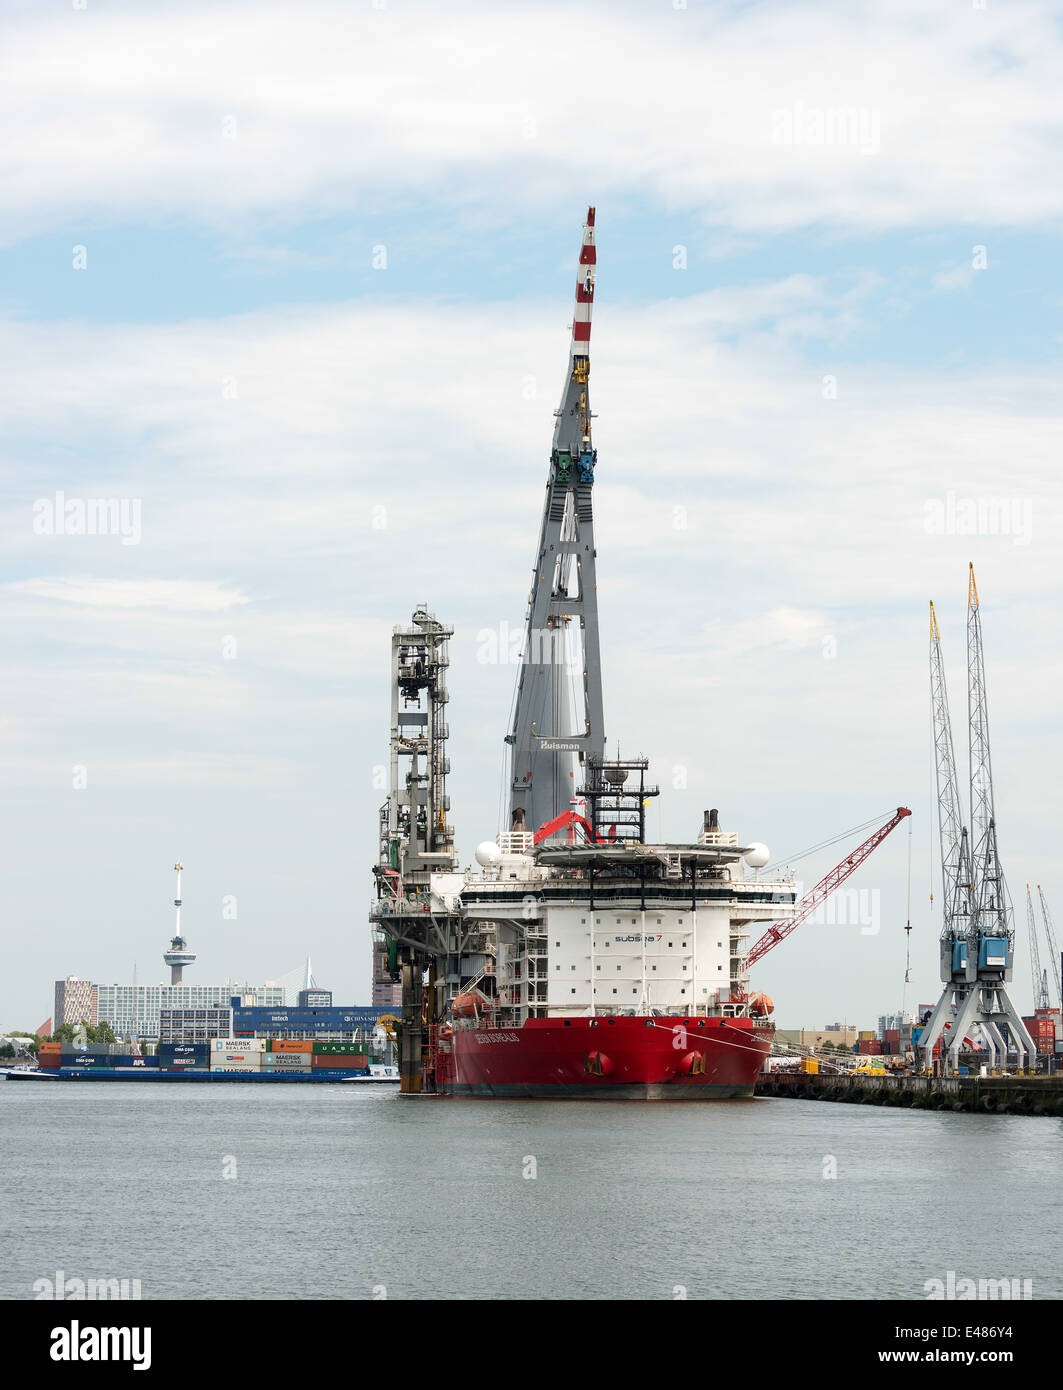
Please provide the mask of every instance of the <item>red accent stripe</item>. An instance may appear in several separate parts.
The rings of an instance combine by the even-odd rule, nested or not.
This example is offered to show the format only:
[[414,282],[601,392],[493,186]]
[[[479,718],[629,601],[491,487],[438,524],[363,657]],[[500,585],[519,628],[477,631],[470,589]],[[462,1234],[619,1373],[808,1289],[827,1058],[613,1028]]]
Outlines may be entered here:
[[593,206],[588,209],[587,218],[587,225],[593,226],[595,221],[595,209]]
[[573,325],[573,341],[589,341],[591,326],[590,321],[586,322],[575,322]]
[[581,248],[579,264],[596,264],[596,247],[593,245],[586,245]]
[[588,303],[593,301],[593,284],[589,291],[585,289],[584,284],[577,284],[576,297],[577,302],[584,303]]

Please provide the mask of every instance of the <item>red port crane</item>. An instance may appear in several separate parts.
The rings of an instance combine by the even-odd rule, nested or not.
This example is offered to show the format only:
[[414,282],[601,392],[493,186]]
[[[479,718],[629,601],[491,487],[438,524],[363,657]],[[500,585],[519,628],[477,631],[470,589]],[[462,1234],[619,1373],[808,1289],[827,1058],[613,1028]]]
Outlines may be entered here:
[[751,966],[793,931],[843,883],[911,811],[907,808],[899,807],[893,816],[824,877],[797,903],[794,916],[785,922],[773,924],[753,946],[746,959],[746,969]]

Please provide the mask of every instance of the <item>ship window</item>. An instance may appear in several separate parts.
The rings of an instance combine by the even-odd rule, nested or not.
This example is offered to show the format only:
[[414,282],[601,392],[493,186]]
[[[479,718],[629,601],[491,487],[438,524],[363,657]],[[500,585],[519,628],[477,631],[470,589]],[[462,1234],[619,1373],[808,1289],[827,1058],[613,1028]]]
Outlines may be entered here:
[[682,968],[685,972],[687,969],[687,964],[684,961]]
[[636,919],[632,917],[631,921],[632,925],[636,925]]
[[637,987],[633,987],[633,994],[636,993],[637,993]]
[[652,970],[655,971],[656,971],[657,967],[656,964],[653,964],[652,966]]
[[558,965],[555,965],[555,970],[559,971],[560,969],[560,964],[556,964]]
[[572,995],[576,993],[576,989],[572,987],[571,991]]
[[678,924],[681,925],[682,925],[683,918],[678,918]]
[[616,968],[618,973],[619,973],[621,969],[621,965],[619,963]]
[[718,972],[721,971],[722,971],[722,965],[718,965],[717,970],[718,968]]
[[561,944],[559,940],[555,942],[555,947],[559,948]]
[[616,918],[616,924],[619,925],[621,924],[621,920],[618,916],[618,918]]
[[669,948],[672,948],[673,944],[670,940],[667,944]]
[[615,988],[613,988],[612,993],[615,994],[617,993],[617,989]]
[[570,968],[574,971],[576,967],[575,964],[572,964]]
[[585,924],[587,918],[583,917],[580,920],[581,924]]
[[600,964],[596,964],[596,971],[600,971]]
[[659,918],[655,920],[657,925],[661,925],[663,920]]
[[684,988],[682,989],[681,990],[681,994],[685,994],[685,988]]

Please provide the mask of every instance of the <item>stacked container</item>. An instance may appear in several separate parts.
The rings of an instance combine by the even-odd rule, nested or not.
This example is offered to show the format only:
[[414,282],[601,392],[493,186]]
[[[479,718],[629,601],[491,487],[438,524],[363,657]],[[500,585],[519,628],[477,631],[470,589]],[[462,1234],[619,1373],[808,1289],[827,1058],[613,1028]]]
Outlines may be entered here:
[[266,1040],[253,1039],[214,1039],[210,1045],[210,1071],[258,1072],[261,1068],[262,1057],[266,1049]]
[[189,1069],[205,1069],[209,1067],[211,1059],[210,1043],[189,1044],[161,1043],[158,1048],[158,1065],[163,1069],[169,1071]]
[[314,1070],[328,1070],[340,1072],[365,1073],[368,1068],[368,1055],[364,1053],[347,1053],[343,1054],[321,1053],[315,1051],[312,1055],[312,1066]]
[[272,1071],[284,1070],[295,1071],[309,1071],[311,1064],[311,1053],[307,1051],[268,1051],[261,1054],[263,1068]]

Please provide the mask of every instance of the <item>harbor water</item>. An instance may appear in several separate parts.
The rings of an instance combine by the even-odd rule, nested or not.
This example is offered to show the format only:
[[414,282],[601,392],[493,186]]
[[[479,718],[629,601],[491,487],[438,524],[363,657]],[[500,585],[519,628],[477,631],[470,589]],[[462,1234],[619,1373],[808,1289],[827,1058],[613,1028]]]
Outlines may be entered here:
[[51,1084],[0,1082],[0,1118],[5,1152],[3,1299],[31,1299],[56,1278],[138,1280],[143,1299],[842,1299],[926,1299],[936,1280],[1016,1280],[1037,1299],[1063,1298],[1060,1262],[1063,1210],[1053,1197],[1063,1176],[1063,1122],[1053,1119],[911,1111],[774,1099],[687,1105],[403,1098],[389,1088]]

